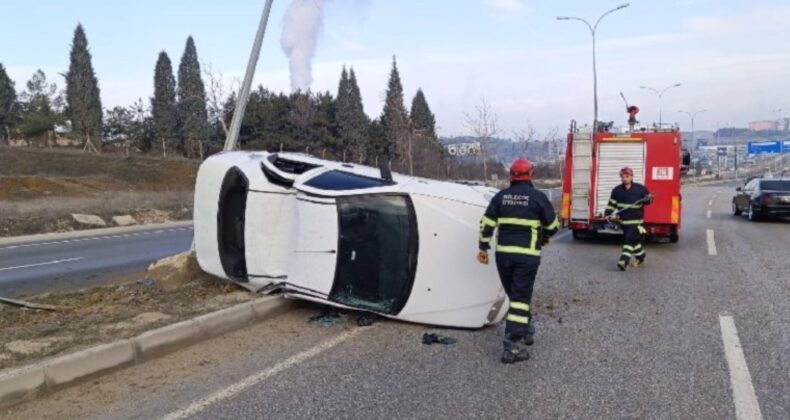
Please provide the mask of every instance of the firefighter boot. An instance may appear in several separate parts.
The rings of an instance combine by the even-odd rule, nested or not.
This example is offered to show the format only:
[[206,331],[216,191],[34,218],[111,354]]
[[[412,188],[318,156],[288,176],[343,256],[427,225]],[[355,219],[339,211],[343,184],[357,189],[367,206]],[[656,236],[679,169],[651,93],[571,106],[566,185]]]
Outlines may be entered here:
[[640,266],[640,265],[644,263],[644,257],[641,258],[637,257],[631,262],[631,266],[635,268]]
[[534,339],[535,329],[531,320],[530,321],[527,326],[527,331],[523,341],[527,346],[530,346],[534,344]]
[[628,264],[626,260],[620,259],[617,264],[618,268],[622,271],[626,271],[627,264]]
[[529,358],[529,354],[523,339],[516,340],[514,341],[506,337],[503,343],[503,351],[501,361],[504,364],[511,364],[528,360]]

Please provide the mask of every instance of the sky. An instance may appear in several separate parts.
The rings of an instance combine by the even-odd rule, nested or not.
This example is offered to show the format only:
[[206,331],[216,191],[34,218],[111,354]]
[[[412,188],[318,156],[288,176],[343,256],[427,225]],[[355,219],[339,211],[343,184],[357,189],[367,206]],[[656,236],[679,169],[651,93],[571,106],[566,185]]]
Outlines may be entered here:
[[[603,12],[622,4],[622,0],[319,0],[325,2],[312,65],[312,90],[336,92],[342,65],[355,67],[367,114],[374,118],[380,115],[392,58],[396,55],[408,107],[417,89],[422,88],[435,115],[440,136],[470,134],[466,121],[484,97],[498,117],[500,133],[504,138],[531,125],[541,133],[566,130],[570,121],[591,122],[593,113],[592,39],[589,29],[580,21],[557,21],[556,16],[577,16],[594,22]],[[604,17],[596,31],[599,111],[600,119],[624,124],[627,117],[620,91],[643,111],[637,117],[643,122],[659,121],[658,95],[639,86],[660,89],[680,82],[682,86],[666,91],[661,102],[663,122],[678,122],[684,130],[690,128],[690,118],[678,111],[707,110],[696,117],[696,130],[745,125],[750,121],[790,116],[790,2],[785,0],[633,0],[628,7]],[[166,50],[177,68],[187,36],[193,35],[201,64],[222,75],[227,84],[242,78],[263,6],[264,0],[141,0],[120,2],[101,0],[0,0],[4,23],[0,46],[0,59],[20,92],[36,69],[41,69],[63,88],[61,73],[66,72],[73,30],[79,22],[85,27],[104,106],[131,105],[137,98],[149,99],[153,90],[153,72],[158,53]],[[254,82],[274,91],[290,91],[289,61],[280,44],[289,0],[275,0]]]

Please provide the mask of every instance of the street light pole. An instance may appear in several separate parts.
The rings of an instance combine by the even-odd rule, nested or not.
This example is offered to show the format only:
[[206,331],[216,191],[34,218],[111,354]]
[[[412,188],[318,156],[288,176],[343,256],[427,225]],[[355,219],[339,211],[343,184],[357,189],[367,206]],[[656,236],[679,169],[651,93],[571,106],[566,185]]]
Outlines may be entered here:
[[223,147],[223,151],[234,151],[237,147],[239,134],[241,125],[249,98],[253,78],[259,57],[263,40],[267,26],[272,5],[273,0],[267,0],[261,16],[246,70],[244,79],[242,84],[231,124],[230,131]]
[[658,95],[659,101],[659,129],[662,125],[662,102],[663,94],[668,90],[672,88],[679,87],[682,85],[679,83],[677,83],[666,87],[660,91],[651,87],[644,86],[640,86],[640,88],[653,91]]
[[690,112],[681,110],[677,112],[683,113],[689,116],[691,121],[691,125],[692,137],[691,141],[692,147],[696,148],[695,137],[695,118],[697,114],[706,112],[706,109],[702,109],[698,110],[693,112],[694,113]]
[[576,20],[584,23],[589,28],[592,38],[593,79],[594,95],[594,117],[593,130],[597,133],[598,113],[597,80],[596,51],[596,33],[598,25],[604,17],[616,11],[630,6],[630,3],[624,3],[606,12],[600,16],[594,25],[592,25],[586,20],[578,17],[568,16],[558,16],[556,20]]

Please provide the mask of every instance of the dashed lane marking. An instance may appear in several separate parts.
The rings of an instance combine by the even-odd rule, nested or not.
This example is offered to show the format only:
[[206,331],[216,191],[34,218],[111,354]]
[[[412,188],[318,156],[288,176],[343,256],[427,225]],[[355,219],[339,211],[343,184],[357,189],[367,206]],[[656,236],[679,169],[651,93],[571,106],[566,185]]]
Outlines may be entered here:
[[163,417],[163,420],[172,420],[189,418],[202,411],[211,405],[220,401],[230,398],[255,385],[279,373],[305,361],[337,345],[370,328],[354,328],[338,336],[324,342],[310,349],[289,358],[284,361],[279,363],[274,366],[249,376],[234,384],[204,398],[194,402],[184,409],[173,412]]
[[714,235],[714,231],[711,229],[707,229],[706,232],[706,237],[708,252],[709,255],[713,256],[717,255],[717,253]]
[[708,210],[707,213],[707,218],[710,219],[711,217],[711,210]]
[[725,316],[723,315],[719,317],[723,344],[727,363],[729,368],[730,379],[737,420],[761,420],[762,416],[748,367],[738,335],[734,320],[732,316]]
[[190,227],[185,228],[178,228],[162,229],[154,231],[149,231],[127,234],[119,234],[90,237],[79,238],[57,241],[23,244],[0,247],[0,251],[22,248],[40,247],[41,246],[65,244],[75,242],[109,239],[127,238],[133,236],[152,234],[158,234],[172,232],[194,230]]
[[40,263],[8,267],[0,268],[0,272],[4,271],[8,271],[28,268],[58,264],[83,260],[85,257],[76,257],[72,258],[56,260]]

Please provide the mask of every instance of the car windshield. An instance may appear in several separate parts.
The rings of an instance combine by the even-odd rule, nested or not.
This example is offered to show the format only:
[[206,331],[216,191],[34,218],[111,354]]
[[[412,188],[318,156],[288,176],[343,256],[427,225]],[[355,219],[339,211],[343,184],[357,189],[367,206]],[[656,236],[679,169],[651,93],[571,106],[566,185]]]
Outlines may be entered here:
[[381,179],[363,176],[341,171],[334,170],[326,172],[307,181],[304,185],[318,189],[329,190],[349,190],[362,189],[385,186],[391,184],[386,181]]
[[411,292],[416,269],[417,247],[417,227],[413,207],[408,197],[392,195],[370,195],[338,198],[337,202],[339,225],[339,244],[335,280],[331,294],[331,299],[343,304],[383,313],[396,314],[402,309]]
[[790,191],[790,181],[784,180],[764,180],[760,182],[760,187],[762,190],[775,191]]

